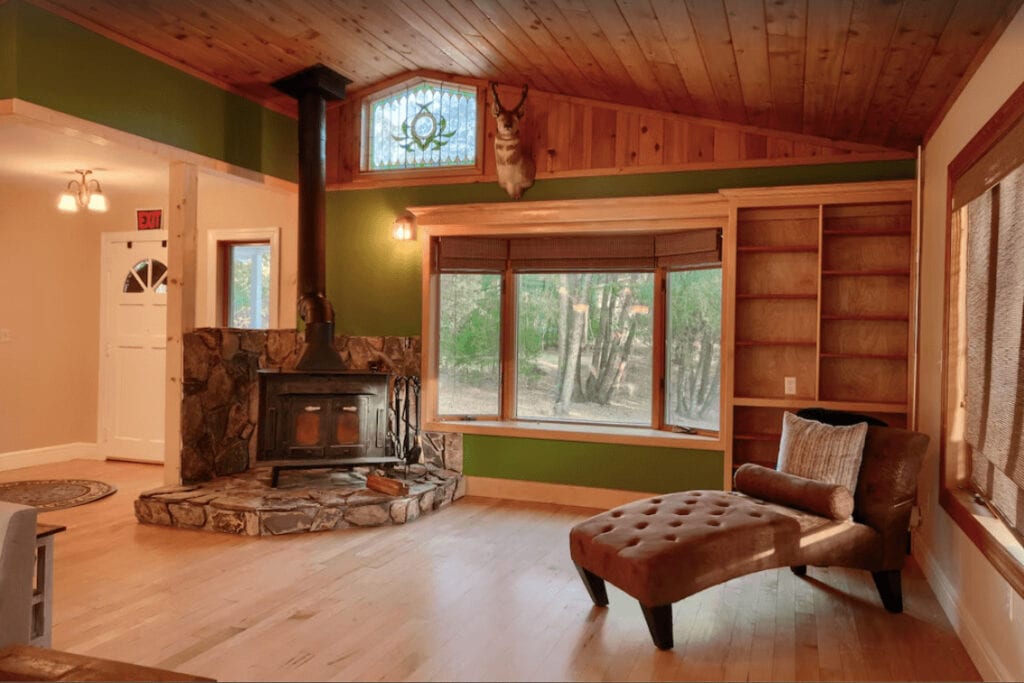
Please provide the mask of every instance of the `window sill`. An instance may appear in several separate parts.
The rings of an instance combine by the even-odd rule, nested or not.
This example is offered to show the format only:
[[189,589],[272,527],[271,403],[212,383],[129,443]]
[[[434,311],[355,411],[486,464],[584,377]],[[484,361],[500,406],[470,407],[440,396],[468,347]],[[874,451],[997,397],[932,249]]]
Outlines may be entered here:
[[603,425],[589,425],[520,421],[453,421],[428,421],[423,428],[427,431],[463,433],[468,434],[599,443],[608,443],[654,447],[687,448],[701,450],[724,451],[724,444],[720,437],[715,437],[673,433],[647,428],[637,428]]
[[943,508],[1020,596],[1024,597],[1024,547],[1002,521],[992,514],[986,507],[975,502],[971,494],[965,490],[944,488],[940,494],[940,501]]

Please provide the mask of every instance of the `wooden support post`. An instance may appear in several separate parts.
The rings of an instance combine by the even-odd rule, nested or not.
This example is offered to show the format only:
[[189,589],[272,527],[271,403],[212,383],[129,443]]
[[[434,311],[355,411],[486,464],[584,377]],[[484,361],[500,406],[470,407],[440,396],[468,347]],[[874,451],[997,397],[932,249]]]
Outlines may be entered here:
[[183,162],[175,162],[170,165],[169,184],[169,199],[168,288],[165,411],[165,436],[164,475],[165,483],[172,485],[181,483],[181,415],[183,371],[183,335],[195,329],[196,316],[198,171],[195,165]]

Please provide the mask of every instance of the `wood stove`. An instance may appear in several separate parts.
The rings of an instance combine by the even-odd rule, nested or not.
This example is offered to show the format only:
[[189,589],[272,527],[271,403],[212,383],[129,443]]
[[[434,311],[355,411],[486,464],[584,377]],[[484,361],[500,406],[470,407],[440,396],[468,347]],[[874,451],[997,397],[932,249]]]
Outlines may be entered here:
[[390,464],[399,461],[391,456],[388,435],[388,375],[383,373],[286,371],[263,370],[259,372],[260,409],[259,414],[259,444],[255,464],[273,466],[273,486],[277,483],[278,472],[282,469]]
[[275,82],[274,87],[298,100],[299,211],[298,222],[298,311],[305,324],[304,342],[295,370],[261,371],[259,375],[259,431],[256,463],[273,467],[272,485],[277,486],[279,469],[398,464],[404,461],[391,456],[387,437],[388,379],[387,374],[346,372],[334,343],[334,310],[326,296],[325,251],[326,101],[343,99],[349,80],[324,66],[316,65]]

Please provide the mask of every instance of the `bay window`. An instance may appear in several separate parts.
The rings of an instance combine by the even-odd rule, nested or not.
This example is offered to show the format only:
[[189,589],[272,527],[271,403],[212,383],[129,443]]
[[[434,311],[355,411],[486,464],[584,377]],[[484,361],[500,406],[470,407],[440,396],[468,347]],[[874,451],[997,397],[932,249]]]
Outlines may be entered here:
[[434,348],[428,373],[434,377],[434,419],[538,424],[579,430],[597,426],[653,429],[717,437],[720,428],[722,313],[721,233],[718,228],[623,233],[619,234],[550,234],[539,236],[441,236],[429,238],[430,283],[425,310]]

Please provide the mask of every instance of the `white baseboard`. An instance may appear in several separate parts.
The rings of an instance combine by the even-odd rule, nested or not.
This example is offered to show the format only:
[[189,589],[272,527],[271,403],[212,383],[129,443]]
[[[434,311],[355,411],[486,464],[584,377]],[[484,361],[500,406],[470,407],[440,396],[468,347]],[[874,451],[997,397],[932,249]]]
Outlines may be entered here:
[[0,470],[8,470],[44,464],[68,461],[74,459],[87,459],[102,460],[97,444],[84,442],[71,443],[33,449],[0,453]]
[[532,502],[540,502],[599,509],[604,510],[637,500],[652,497],[659,494],[622,490],[486,477],[467,476],[467,495],[483,497]]
[[982,629],[969,611],[963,608],[963,600],[925,544],[917,542],[915,555],[943,610],[979,672],[985,681],[1009,681],[1013,679],[1000,657],[991,647]]

